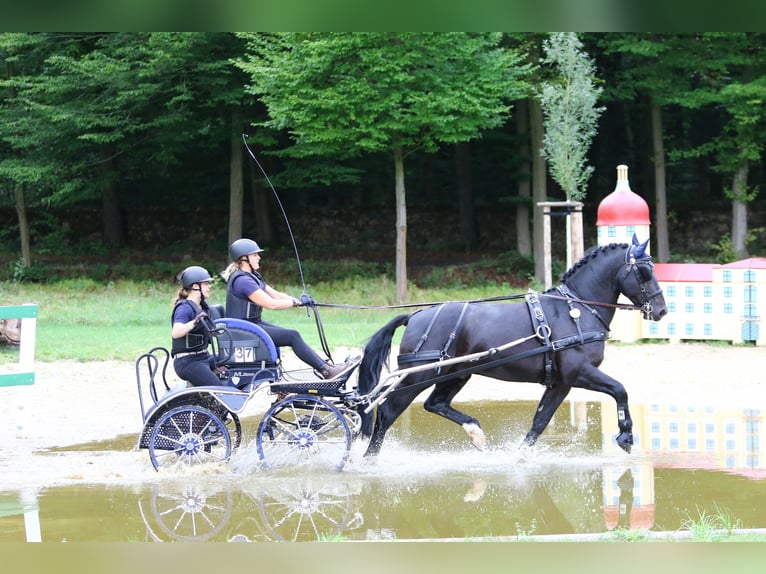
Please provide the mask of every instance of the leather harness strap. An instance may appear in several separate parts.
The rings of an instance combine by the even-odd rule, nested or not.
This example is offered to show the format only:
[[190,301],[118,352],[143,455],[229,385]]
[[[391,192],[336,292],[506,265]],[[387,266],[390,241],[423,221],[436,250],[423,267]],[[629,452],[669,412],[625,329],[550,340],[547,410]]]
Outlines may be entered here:
[[[449,356],[447,352],[455,339],[459,328],[462,323],[464,316],[468,306],[468,302],[464,302],[461,312],[442,349],[421,351],[422,346],[430,336],[430,332],[437,318],[446,304],[442,304],[437,310],[430,322],[426,330],[420,338],[417,345],[413,351],[409,353],[400,354],[397,361],[400,365],[414,362],[427,361],[438,361]],[[439,373],[440,369],[439,366],[435,364],[435,368]]]
[[552,360],[551,355],[552,345],[550,339],[551,330],[546,318],[538,297],[537,293],[530,291],[525,298],[529,311],[533,329],[541,341],[545,350],[542,352],[544,355],[544,365],[543,378],[540,382],[546,386],[550,385],[552,374]]

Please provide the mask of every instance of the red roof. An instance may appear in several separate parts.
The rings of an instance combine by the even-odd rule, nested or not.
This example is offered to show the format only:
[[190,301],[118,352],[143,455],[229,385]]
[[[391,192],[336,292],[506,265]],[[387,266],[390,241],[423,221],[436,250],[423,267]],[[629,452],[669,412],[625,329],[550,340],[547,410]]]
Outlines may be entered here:
[[650,221],[648,204],[642,197],[630,190],[626,185],[622,186],[618,184],[617,189],[603,199],[599,205],[597,215],[597,226],[649,225]]
[[655,263],[655,275],[659,282],[712,282],[712,269],[766,269],[766,258],[750,258],[723,265],[716,264],[696,263]]
[[655,275],[659,282],[712,282],[712,269],[720,266],[716,264],[655,263]]
[[766,269],[766,258],[755,257],[757,258],[750,258],[738,261],[723,265],[721,265],[722,268],[731,269]]

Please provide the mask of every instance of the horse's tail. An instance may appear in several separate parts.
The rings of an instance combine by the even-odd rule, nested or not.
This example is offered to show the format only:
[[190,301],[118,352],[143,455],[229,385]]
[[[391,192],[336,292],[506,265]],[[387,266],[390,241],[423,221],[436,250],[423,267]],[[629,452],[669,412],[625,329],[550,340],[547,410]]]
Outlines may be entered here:
[[[404,314],[396,317],[374,334],[367,343],[363,351],[363,359],[358,370],[358,391],[360,395],[368,395],[379,381],[383,365],[389,356],[394,333],[398,327],[406,325],[411,315]],[[374,420],[374,410],[366,414],[362,409],[361,416],[362,421],[361,432],[363,437],[368,437],[372,435]]]

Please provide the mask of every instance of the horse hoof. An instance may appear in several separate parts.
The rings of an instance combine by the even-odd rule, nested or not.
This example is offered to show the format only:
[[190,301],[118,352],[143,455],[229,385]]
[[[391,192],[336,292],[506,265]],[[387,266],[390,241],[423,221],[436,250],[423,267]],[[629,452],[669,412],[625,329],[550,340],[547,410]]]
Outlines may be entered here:
[[479,479],[474,482],[468,492],[464,496],[464,502],[477,502],[483,497],[488,485],[484,480]]
[[470,423],[462,426],[468,435],[470,440],[474,447],[483,452],[486,450],[487,444],[485,433],[483,431],[478,425]]
[[633,437],[632,433],[628,432],[622,432],[616,437],[616,441],[619,447],[623,449],[626,453],[630,454],[632,449],[633,441]]

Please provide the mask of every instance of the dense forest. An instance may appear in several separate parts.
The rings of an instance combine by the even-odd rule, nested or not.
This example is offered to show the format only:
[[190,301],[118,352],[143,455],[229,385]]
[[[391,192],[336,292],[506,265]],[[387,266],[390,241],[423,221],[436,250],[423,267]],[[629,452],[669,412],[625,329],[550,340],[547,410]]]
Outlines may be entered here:
[[[0,52],[5,65],[0,73],[0,279],[39,277],[33,269],[87,262],[225,260],[228,242],[242,235],[253,237],[282,259],[292,253],[290,230],[303,257],[392,263],[405,248],[410,267],[512,253],[538,264],[540,244],[538,202],[573,199],[554,172],[543,147],[551,126],[542,96],[545,85],[566,95],[575,90],[545,52],[550,35],[538,33],[1,33]],[[580,52],[591,63],[599,108],[592,141],[571,146],[583,152],[589,169],[576,192],[584,203],[585,245],[595,243],[596,205],[615,187],[617,165],[629,165],[630,187],[650,204],[655,260],[736,258],[764,254],[766,209],[757,194],[765,173],[762,154],[766,136],[766,33],[583,33],[578,35]]]

